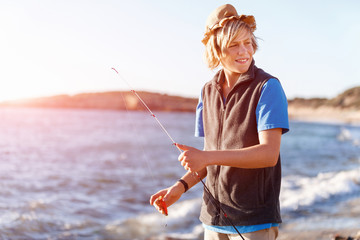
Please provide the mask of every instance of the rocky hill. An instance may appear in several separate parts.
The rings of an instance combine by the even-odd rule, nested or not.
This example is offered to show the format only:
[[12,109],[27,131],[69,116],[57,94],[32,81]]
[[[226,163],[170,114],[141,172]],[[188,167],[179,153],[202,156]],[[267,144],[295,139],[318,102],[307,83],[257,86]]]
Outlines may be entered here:
[[[7,107],[30,107],[53,108],[70,108],[93,109],[134,110],[144,110],[145,108],[138,98],[131,92],[122,92],[119,91],[115,92],[89,93],[78,94],[72,96],[66,95],[60,95],[56,96],[13,101],[11,101],[0,103],[0,106]],[[138,94],[148,106],[151,110],[164,111],[176,111],[185,112],[194,111],[198,100],[194,98],[187,98],[176,96],[172,96],[164,94],[145,92],[137,92]]]
[[330,99],[322,98],[313,98],[307,99],[301,98],[297,98],[290,100],[289,101],[289,105],[293,106],[294,107],[304,107],[316,109],[320,107],[329,107],[339,109],[355,110],[359,110],[360,108],[360,85],[359,87],[355,87],[347,90],[334,98]]
[[332,99],[329,100],[328,104],[331,106],[344,109],[352,109],[359,110],[360,108],[360,85],[359,87],[355,87],[345,91],[345,92]]
[[289,100],[289,114],[290,118],[304,120],[315,121],[340,122],[355,123],[360,124],[360,86],[358,86],[347,90],[335,97],[330,99],[320,98],[313,98],[309,99],[297,98]]
[[[314,121],[333,121],[352,122],[360,123],[360,86],[347,90],[332,99],[320,98],[312,98],[310,99],[300,98],[289,99],[289,114],[290,118],[294,119]],[[72,96],[66,95],[62,95],[40,98],[6,102],[0,103],[0,107],[31,107],[54,108],[76,108],[89,109],[138,110],[146,110],[144,106],[132,92],[123,92],[117,91],[115,92],[89,93],[78,94]],[[189,98],[149,92],[143,92],[139,91],[138,94],[145,102],[151,110],[158,111],[169,111],[192,112],[195,110],[198,100],[195,98]]]

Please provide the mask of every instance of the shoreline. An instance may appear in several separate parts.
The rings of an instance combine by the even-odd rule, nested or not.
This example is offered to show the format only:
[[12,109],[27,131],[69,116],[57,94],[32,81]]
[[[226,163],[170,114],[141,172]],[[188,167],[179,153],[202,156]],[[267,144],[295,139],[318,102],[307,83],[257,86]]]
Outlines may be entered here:
[[[295,106],[289,103],[288,107],[288,111],[289,119],[297,121],[312,122],[335,124],[343,124],[360,125],[360,110],[354,109],[343,109],[331,107],[318,107],[318,108],[299,106]],[[122,109],[121,107],[109,106],[105,107],[101,106],[67,106],[55,105],[29,104],[0,104],[0,109],[22,109],[20,108],[29,109],[33,108],[36,109],[63,109],[86,110],[113,110],[117,111],[121,110],[142,111],[146,111],[146,109],[140,108],[134,108]],[[153,107],[154,110],[160,112],[194,112],[196,103],[190,101],[182,106],[170,107],[162,108],[159,106]],[[187,104],[187,106],[183,106]]]
[[297,107],[289,105],[288,110],[289,115],[289,119],[292,120],[308,122],[328,123],[331,124],[341,124],[360,125],[360,111],[358,110],[345,109],[341,109],[330,107],[320,107],[316,108],[306,107]]
[[[17,100],[0,102],[0,108],[45,108],[68,109],[86,109],[109,110],[125,110],[146,111],[140,100],[131,91],[111,91],[107,92],[81,93],[74,95],[60,95],[45,97]],[[299,121],[338,124],[343,124],[360,125],[360,86],[346,91],[332,99],[314,98],[310,99],[298,98],[288,100],[288,111],[290,119]],[[184,97],[153,92],[138,91],[138,93],[151,110],[165,112],[195,112],[198,102],[198,98]]]

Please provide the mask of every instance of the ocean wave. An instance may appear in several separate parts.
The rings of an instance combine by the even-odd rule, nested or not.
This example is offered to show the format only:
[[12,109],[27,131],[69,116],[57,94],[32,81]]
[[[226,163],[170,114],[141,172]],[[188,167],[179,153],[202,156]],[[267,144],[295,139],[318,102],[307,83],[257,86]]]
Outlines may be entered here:
[[352,127],[341,127],[339,132],[337,136],[337,139],[342,142],[350,142],[355,146],[360,146],[360,134],[357,128],[354,130],[356,128]]
[[349,195],[357,193],[360,191],[360,168],[347,171],[320,173],[314,177],[303,177],[295,175],[283,177],[281,194],[280,198],[281,202],[281,206],[283,210],[296,210],[302,207],[311,205],[318,202],[322,202],[334,197],[348,194]]
[[197,239],[203,232],[200,221],[198,219],[199,211],[201,203],[201,198],[182,201],[175,204],[168,209],[169,213],[166,217],[155,211],[150,213],[138,215],[121,221],[115,221],[110,223],[105,226],[105,232],[103,235],[111,239],[123,239],[121,240],[130,239],[161,239],[165,236],[180,237],[183,239]]

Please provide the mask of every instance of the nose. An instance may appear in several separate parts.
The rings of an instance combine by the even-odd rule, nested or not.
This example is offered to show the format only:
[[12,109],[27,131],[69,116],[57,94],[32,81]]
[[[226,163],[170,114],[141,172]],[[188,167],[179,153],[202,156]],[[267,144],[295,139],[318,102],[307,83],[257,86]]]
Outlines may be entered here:
[[244,44],[239,44],[238,50],[238,54],[241,55],[247,52],[247,50]]

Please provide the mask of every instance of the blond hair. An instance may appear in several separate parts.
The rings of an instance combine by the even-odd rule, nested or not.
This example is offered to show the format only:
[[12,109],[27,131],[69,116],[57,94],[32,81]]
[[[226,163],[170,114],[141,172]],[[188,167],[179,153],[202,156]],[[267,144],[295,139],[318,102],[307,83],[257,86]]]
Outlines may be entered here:
[[214,69],[220,65],[220,57],[225,48],[229,46],[229,44],[243,31],[248,31],[251,35],[251,42],[255,53],[258,48],[258,46],[256,38],[250,26],[244,22],[240,20],[234,19],[226,22],[224,26],[214,31],[210,36],[205,46],[205,51],[204,55],[205,61],[210,69]]

